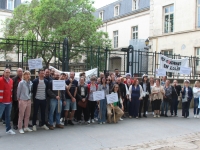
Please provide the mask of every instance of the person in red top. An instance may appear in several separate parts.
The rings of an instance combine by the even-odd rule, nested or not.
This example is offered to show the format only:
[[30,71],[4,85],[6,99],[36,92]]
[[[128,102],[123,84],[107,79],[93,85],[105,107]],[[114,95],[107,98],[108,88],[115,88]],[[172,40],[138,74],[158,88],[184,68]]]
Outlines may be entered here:
[[0,117],[1,117],[5,109],[5,113],[6,129],[6,133],[9,134],[15,134],[14,130],[13,132],[10,125],[10,117],[12,106],[12,95],[13,85],[13,81],[10,77],[10,74],[11,72],[9,68],[6,68],[4,71],[4,73],[2,77],[0,77]]

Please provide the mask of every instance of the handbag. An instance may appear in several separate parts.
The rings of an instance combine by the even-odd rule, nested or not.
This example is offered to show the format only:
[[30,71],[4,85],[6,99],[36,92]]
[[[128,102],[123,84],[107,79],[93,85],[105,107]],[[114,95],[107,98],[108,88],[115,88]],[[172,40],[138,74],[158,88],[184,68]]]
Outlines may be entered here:
[[[179,97],[176,90],[174,86],[174,89],[178,97],[178,101],[181,101],[182,97],[181,95]],[[180,94],[182,94],[180,93]]]
[[84,102],[81,100],[79,100],[78,105],[83,108],[86,108],[87,106],[88,100],[85,100]]

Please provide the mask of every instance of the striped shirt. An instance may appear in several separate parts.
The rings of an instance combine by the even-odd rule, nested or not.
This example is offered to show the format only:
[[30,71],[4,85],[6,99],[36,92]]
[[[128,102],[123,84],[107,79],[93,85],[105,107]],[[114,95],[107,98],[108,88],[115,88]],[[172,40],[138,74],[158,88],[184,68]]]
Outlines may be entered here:
[[35,98],[39,100],[45,100],[46,98],[45,92],[46,86],[44,80],[39,80],[39,81],[36,94]]

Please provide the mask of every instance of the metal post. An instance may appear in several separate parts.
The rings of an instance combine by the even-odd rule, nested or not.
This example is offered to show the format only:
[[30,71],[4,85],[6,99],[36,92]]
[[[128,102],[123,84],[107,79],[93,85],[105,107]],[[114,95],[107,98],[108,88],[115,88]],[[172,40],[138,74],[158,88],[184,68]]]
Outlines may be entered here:
[[100,48],[99,46],[97,53],[97,60],[98,72],[98,77],[99,75],[100,67],[99,60]]
[[65,71],[69,71],[69,53],[68,44],[68,40],[69,39],[65,38],[63,44],[63,55],[62,70]]

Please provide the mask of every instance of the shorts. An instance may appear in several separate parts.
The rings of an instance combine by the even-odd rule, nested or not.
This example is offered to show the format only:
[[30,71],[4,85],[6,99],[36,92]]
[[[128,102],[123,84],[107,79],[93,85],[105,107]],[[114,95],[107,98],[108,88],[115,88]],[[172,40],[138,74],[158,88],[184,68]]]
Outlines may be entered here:
[[76,110],[77,109],[76,102],[72,102],[72,100],[70,99],[66,99],[65,102],[66,100],[66,104],[64,110],[70,110],[70,108],[71,106],[71,110]]

